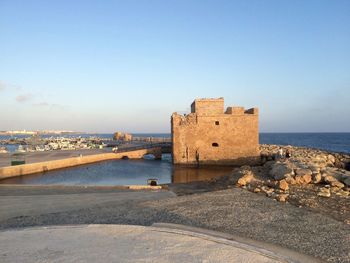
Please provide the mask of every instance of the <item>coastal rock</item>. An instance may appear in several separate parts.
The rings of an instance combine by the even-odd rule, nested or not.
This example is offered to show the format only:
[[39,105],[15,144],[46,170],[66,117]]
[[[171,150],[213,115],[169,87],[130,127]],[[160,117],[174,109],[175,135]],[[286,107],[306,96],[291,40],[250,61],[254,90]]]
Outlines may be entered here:
[[323,179],[325,183],[330,184],[333,182],[339,181],[337,179],[331,175],[325,175]]
[[348,171],[350,171],[350,159],[348,159],[344,161],[344,169]]
[[309,184],[312,180],[312,171],[310,169],[302,168],[297,168],[296,170],[295,168],[296,177],[295,175],[296,184],[302,185],[303,184]]
[[314,174],[313,172],[312,177],[312,183],[316,184],[321,182],[322,178],[321,174],[319,173]]
[[322,169],[317,165],[310,163],[308,163],[308,169],[310,169],[314,175],[315,174],[320,173],[320,169]]
[[339,192],[340,188],[336,187],[331,187],[330,189],[331,193],[335,193]]
[[261,187],[262,193],[263,191],[266,195],[267,196],[269,197],[272,196],[273,192],[274,194],[274,189],[272,188],[270,188],[266,186],[263,186]]
[[288,164],[290,163],[284,163],[276,162],[272,167],[270,174],[276,180],[280,180],[285,179],[285,178],[294,174],[292,167]]
[[345,178],[342,182],[347,186],[350,186],[350,177]]
[[271,169],[271,167],[277,162],[270,160],[266,162],[265,162],[263,166],[267,168]]
[[280,195],[276,195],[276,200],[280,202],[286,202],[289,195],[287,194],[278,194]]
[[341,189],[338,191],[337,191],[336,195],[346,197],[350,195],[350,192],[349,191],[345,191]]
[[328,161],[329,162],[334,165],[334,164],[336,160],[336,159],[333,155],[329,154],[327,157]]
[[322,177],[324,177],[324,178],[329,175],[333,177],[337,180],[342,182],[344,180],[349,177],[350,177],[350,172],[342,169],[334,168],[330,167],[326,167],[326,168],[322,170]]
[[312,175],[312,171],[310,169],[304,168],[298,168],[294,170],[296,171],[295,172],[296,176],[300,176],[309,175],[311,176]]
[[285,179],[279,181],[277,186],[280,190],[287,191],[289,188],[289,186]]
[[237,183],[240,186],[245,186],[249,183],[250,183],[253,178],[253,175],[251,174],[247,174],[245,175],[240,178],[239,179]]
[[323,197],[329,197],[331,196],[331,192],[329,188],[325,188],[325,186],[323,189],[322,187],[317,195]]
[[276,181],[267,180],[265,183],[266,185],[267,186],[271,188],[275,188],[278,182]]
[[296,184],[296,180],[291,176],[290,176],[286,178],[285,177],[285,181],[290,185],[295,185]]
[[308,184],[312,181],[312,177],[310,173],[306,173],[301,175],[296,175],[294,179],[295,179],[296,183],[296,184],[301,185]]
[[330,185],[333,187],[339,188],[343,188],[345,185],[342,183],[338,181],[332,181],[334,182],[330,182]]
[[248,166],[243,166],[237,170],[234,171],[234,174],[236,174],[241,177],[237,180],[237,185],[240,186],[245,186],[251,182],[254,178],[254,176],[251,170],[249,169],[252,169]]
[[253,191],[254,193],[258,193],[261,192],[261,189],[257,187],[257,189],[256,187]]

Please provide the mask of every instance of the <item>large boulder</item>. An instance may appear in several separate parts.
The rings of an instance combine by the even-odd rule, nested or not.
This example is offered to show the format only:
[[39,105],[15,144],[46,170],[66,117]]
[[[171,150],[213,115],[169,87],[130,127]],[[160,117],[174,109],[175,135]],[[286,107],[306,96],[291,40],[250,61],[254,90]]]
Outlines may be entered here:
[[348,177],[344,179],[343,182],[346,186],[350,187],[350,177]]
[[295,169],[295,172],[296,176],[312,175],[312,171],[310,169],[304,168],[299,168]]
[[320,173],[321,167],[316,164],[310,163],[306,164],[309,166],[307,168],[311,170],[313,174],[315,174]]
[[295,170],[296,176],[295,175],[296,184],[302,185],[305,184],[309,184],[312,180],[312,171],[310,169],[298,168]]
[[329,154],[327,157],[328,162],[333,165],[335,164],[336,160],[336,159],[333,155]]
[[289,188],[289,186],[286,180],[284,179],[282,180],[280,180],[277,185],[277,186],[280,190],[287,191]]
[[295,178],[296,184],[301,185],[307,184],[311,183],[312,179],[312,176],[309,174],[304,174],[306,175],[299,176],[295,176]]
[[245,186],[251,182],[254,178],[254,175],[251,169],[251,167],[247,166],[241,166],[243,167],[238,168],[233,171],[233,176],[237,178],[238,177],[237,185],[240,186]]
[[337,181],[343,183],[348,186],[350,186],[350,172],[342,169],[328,167],[325,169],[321,171],[323,172],[322,175],[323,179],[326,183],[330,183],[332,181]]
[[247,173],[242,176],[242,177],[238,179],[237,184],[240,186],[244,186],[250,183],[254,178],[253,173],[251,172],[247,172]]
[[342,183],[338,181],[334,181],[330,183],[331,186],[337,188],[343,188],[345,185]]
[[323,178],[323,179],[325,183],[330,184],[334,182],[338,181],[334,176],[330,175],[325,175]]
[[283,163],[279,162],[277,162],[273,165],[272,166],[270,171],[270,175],[276,180],[281,180],[294,175],[294,172],[292,167],[290,163],[288,162]]
[[286,178],[285,177],[285,181],[290,185],[295,185],[297,183],[295,179],[293,178],[295,177],[290,176]]
[[310,157],[310,161],[308,161],[320,167],[325,167],[331,165],[331,162],[328,160],[327,155],[323,154],[317,154],[317,155]]
[[320,173],[313,173],[312,176],[312,183],[316,184],[321,182],[322,181],[322,177]]

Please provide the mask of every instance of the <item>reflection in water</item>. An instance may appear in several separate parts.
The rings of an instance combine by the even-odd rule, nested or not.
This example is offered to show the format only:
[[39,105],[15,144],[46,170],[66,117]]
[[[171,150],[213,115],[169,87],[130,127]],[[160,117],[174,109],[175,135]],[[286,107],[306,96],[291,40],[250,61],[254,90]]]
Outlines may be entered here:
[[6,179],[1,181],[2,184],[23,184],[52,185],[95,185],[97,186],[106,185],[110,186],[115,185],[147,184],[148,178],[157,179],[159,184],[174,183],[186,183],[196,181],[210,180],[210,179],[228,174],[233,169],[229,167],[200,167],[202,168],[173,166],[171,163],[171,156],[168,154],[163,154],[161,161],[154,160],[153,156],[145,156],[145,160],[120,160],[108,161],[46,172]]
[[179,167],[175,166],[173,167],[172,176],[172,183],[187,183],[196,181],[200,181],[211,180],[209,179],[220,177],[228,174],[232,171],[232,167],[204,167],[200,168],[194,167]]

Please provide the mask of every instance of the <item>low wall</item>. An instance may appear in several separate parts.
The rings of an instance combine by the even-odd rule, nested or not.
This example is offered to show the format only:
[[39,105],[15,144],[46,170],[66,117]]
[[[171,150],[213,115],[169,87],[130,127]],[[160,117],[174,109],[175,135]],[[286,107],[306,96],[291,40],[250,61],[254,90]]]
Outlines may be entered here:
[[64,168],[93,163],[108,160],[121,159],[124,157],[131,159],[138,159],[142,158],[146,154],[153,154],[157,157],[161,151],[161,147],[156,147],[158,148],[144,149],[131,151],[127,152],[115,153],[107,153],[77,157],[41,162],[26,164],[14,166],[0,167],[0,180],[2,179],[24,175],[43,172]]

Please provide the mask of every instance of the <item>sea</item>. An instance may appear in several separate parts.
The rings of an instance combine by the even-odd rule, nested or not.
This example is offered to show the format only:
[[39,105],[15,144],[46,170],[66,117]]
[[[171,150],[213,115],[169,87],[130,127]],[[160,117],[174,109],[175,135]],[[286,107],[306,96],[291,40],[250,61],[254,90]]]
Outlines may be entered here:
[[[86,185],[111,186],[118,185],[147,184],[148,179],[156,179],[159,184],[176,183],[184,183],[207,180],[228,174],[233,169],[230,167],[206,167],[200,168],[172,166],[170,154],[163,154],[161,161],[157,161],[146,155],[144,159],[136,160],[116,160],[84,165],[51,171],[44,173],[40,173],[1,180],[0,184],[23,184],[46,185]],[[260,144],[267,144],[287,145],[302,146],[321,149],[334,152],[350,153],[350,133],[260,133]],[[75,134],[67,136],[78,136],[87,137],[94,136],[107,139],[111,139],[113,134]],[[133,134],[134,136],[155,137],[171,137],[168,133],[151,133],[147,134]],[[4,139],[3,135],[0,139]]]
[[[313,148],[320,149],[333,152],[350,153],[350,133],[259,133],[259,140],[260,144],[266,144],[287,145],[307,147]],[[114,135],[110,133],[103,134],[87,133],[82,134],[78,134],[62,135],[65,137],[75,137],[79,136],[84,137],[98,137],[107,139],[111,139]],[[143,137],[163,137],[168,138],[170,137],[170,133],[136,133],[132,136]],[[8,146],[10,151],[14,151],[17,146]],[[0,136],[0,140],[3,139],[8,139],[12,136]],[[28,137],[28,135],[18,135],[17,138],[21,138]],[[54,137],[51,135],[44,135],[41,137]],[[61,135],[56,137],[62,137]]]

